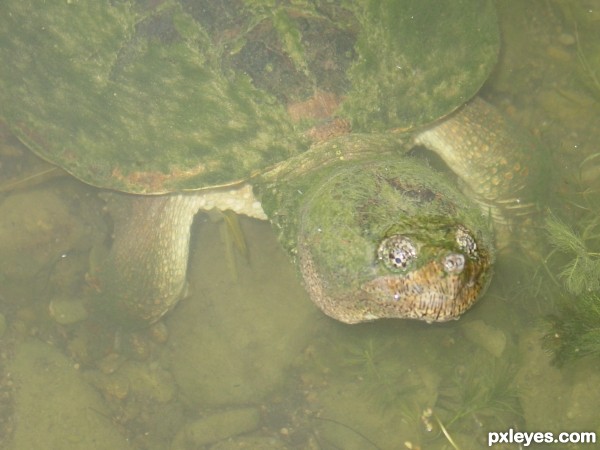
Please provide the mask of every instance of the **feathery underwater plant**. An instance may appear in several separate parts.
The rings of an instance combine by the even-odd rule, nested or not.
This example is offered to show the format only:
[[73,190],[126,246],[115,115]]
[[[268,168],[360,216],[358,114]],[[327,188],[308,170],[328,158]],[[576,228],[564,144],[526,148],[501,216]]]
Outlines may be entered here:
[[600,244],[600,218],[595,218],[586,225],[580,233],[576,233],[573,229],[553,215],[549,215],[546,220],[545,226],[550,243],[554,248],[545,261],[549,261],[556,252],[570,259],[560,270],[558,277],[562,280],[567,291],[576,295],[600,289],[600,253],[592,251],[592,246]]
[[594,251],[594,248],[600,246],[600,217],[582,221],[581,231],[577,232],[551,214],[545,221],[550,243],[555,248],[546,259],[547,262],[557,251],[569,259],[559,270],[558,277],[562,280],[565,290],[559,304],[557,313],[546,318],[545,323],[546,331],[543,344],[546,349],[552,352],[556,364],[560,366],[571,360],[588,355],[600,355],[600,253]]
[[518,397],[518,391],[513,382],[516,371],[516,366],[507,361],[497,359],[482,351],[476,351],[471,365],[464,370],[444,380],[440,388],[438,400],[434,408],[440,411],[441,416],[445,418],[445,424],[447,428],[452,429],[468,427],[471,422],[488,422],[487,425],[491,425],[490,421],[494,422],[493,426],[508,426],[521,415]]
[[552,352],[556,364],[560,366],[567,362],[577,358],[589,355],[600,355],[600,292],[585,293],[575,297],[569,302],[565,302],[560,306],[558,314],[552,315],[546,319],[547,330],[543,342],[544,348]]

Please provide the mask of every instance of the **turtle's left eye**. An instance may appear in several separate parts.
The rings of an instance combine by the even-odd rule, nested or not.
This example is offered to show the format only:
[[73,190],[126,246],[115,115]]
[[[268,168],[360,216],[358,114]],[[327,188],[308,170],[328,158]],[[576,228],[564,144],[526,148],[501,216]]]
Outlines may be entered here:
[[401,235],[394,235],[383,240],[378,249],[378,257],[388,269],[396,271],[405,271],[411,266],[413,261],[417,258],[417,248],[409,238]]

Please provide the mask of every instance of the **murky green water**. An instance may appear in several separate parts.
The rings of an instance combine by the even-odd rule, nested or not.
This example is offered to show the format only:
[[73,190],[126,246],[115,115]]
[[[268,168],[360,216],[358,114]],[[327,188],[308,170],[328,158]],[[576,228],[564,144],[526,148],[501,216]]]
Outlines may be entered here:
[[[563,310],[565,302],[577,301],[558,274],[572,257],[549,249],[538,249],[546,264],[529,262],[527,255],[502,254],[490,292],[458,322],[438,325],[393,321],[346,327],[322,315],[309,301],[268,224],[242,218],[241,226],[248,245],[247,253],[236,248],[221,222],[200,214],[195,222],[190,261],[190,294],[158,327],[133,333],[110,330],[90,318],[82,320],[89,252],[93,245],[104,240],[111,227],[94,190],[64,177],[44,184],[0,194],[0,334],[0,443],[8,448],[60,448],[167,449],[203,448],[422,449],[484,449],[488,431],[600,431],[600,361],[596,355],[553,366],[551,355],[542,348],[544,316]],[[557,216],[586,237],[585,257],[595,262],[600,186],[600,1],[498,1],[504,44],[499,67],[481,94],[540,139],[547,164],[543,203]],[[0,174],[4,179],[43,168],[6,134],[0,155]],[[558,446],[554,448],[594,448],[590,445]],[[554,345],[564,338],[557,330]]]

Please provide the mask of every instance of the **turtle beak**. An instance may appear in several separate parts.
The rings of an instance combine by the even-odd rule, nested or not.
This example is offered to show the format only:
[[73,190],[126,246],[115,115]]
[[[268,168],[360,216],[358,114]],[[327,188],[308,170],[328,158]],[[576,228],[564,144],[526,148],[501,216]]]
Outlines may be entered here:
[[[315,303],[319,306],[321,310],[334,319],[351,324],[389,318],[417,319],[429,323],[455,320],[476,303],[486,290],[492,275],[490,258],[485,252],[477,258],[470,257],[458,252],[443,251],[422,265],[397,273],[380,270],[381,260],[369,269],[369,275],[363,284],[339,286],[332,280],[323,281],[323,277],[316,269],[309,252],[303,251],[299,253],[306,287]],[[394,256],[392,263],[396,264],[398,254]]]
[[366,320],[374,320],[380,318],[406,318],[422,320],[429,323],[456,320],[477,301],[487,287],[490,277],[486,268],[466,260],[463,255],[452,253],[438,260],[434,260],[416,270],[403,274],[379,276],[361,286],[362,303],[365,308],[363,314]]

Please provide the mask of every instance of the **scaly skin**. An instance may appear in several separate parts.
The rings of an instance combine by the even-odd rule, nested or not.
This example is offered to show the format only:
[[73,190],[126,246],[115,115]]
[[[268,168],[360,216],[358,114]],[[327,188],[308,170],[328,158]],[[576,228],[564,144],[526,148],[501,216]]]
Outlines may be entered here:
[[114,240],[107,256],[93,267],[88,277],[92,285],[96,288],[95,305],[115,323],[131,328],[140,327],[155,322],[173,308],[185,292],[191,223],[199,207],[200,196],[194,195],[139,196],[112,193],[108,204],[114,223]]
[[[526,190],[534,152],[511,135],[513,127],[483,101],[477,100],[440,123],[415,135],[378,134],[374,135],[350,134],[316,145],[308,151],[284,162],[252,182],[267,214],[301,274],[312,300],[328,315],[344,322],[353,323],[388,317],[421,319],[429,322],[456,319],[478,300],[489,284],[494,256],[492,232],[489,228],[489,208],[494,208],[502,224],[510,224],[515,210],[522,213],[525,209],[505,206],[531,204]],[[130,197],[129,219],[116,221],[116,239],[109,255],[94,274],[105,302],[114,310],[113,315],[140,323],[155,322],[177,302],[184,288],[191,222],[201,203],[201,195],[188,194],[152,197]],[[476,201],[459,192],[446,177],[404,154],[415,142],[426,144],[439,153],[475,193]]]
[[474,197],[481,202],[484,208],[491,208],[495,221],[504,222],[516,215],[528,215],[534,207],[533,191],[531,187],[531,179],[536,175],[539,163],[536,142],[490,105],[479,98],[475,98],[454,114],[416,135],[415,143],[433,149],[465,183]]
[[541,160],[537,142],[493,107],[479,98],[475,98],[456,112],[438,123],[415,135],[415,144],[422,145],[435,151],[462,180],[465,186],[463,190],[471,197],[481,204],[482,208],[490,213],[494,220],[497,246],[502,248],[514,241],[534,257],[537,250],[533,249],[537,240],[533,217],[536,211],[536,201],[542,188],[540,184]]

